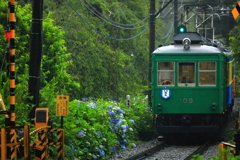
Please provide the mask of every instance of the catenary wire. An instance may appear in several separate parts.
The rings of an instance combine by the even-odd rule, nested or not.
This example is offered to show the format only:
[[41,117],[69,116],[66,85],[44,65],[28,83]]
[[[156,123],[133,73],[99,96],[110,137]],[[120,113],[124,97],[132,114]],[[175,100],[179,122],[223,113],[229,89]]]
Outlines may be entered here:
[[[175,23],[172,23],[170,28],[166,35],[164,36],[163,37],[157,32],[155,30],[155,32],[157,35],[158,36],[163,38],[160,39],[163,39],[167,37],[168,36],[169,36],[167,42],[172,34],[173,24]],[[164,20],[165,18],[169,12],[174,8],[172,7],[163,17]],[[178,10],[180,10],[181,9],[183,5],[182,6],[183,0],[181,2],[180,8],[179,6]],[[162,8],[165,2],[165,0],[162,2]],[[173,18],[172,16],[171,18]]]
[[131,24],[125,24],[116,22],[104,16],[99,12],[86,0],[84,0],[92,9],[93,7],[93,10],[103,17],[107,20],[117,25],[124,26],[133,26],[141,23],[147,20],[148,18],[149,20],[149,15],[139,22]]
[[97,29],[95,28],[91,25],[83,18],[79,12],[77,12],[69,2],[70,1],[66,0],[67,3],[74,12],[83,20],[85,20],[83,21],[89,25],[89,26],[100,34],[111,39],[118,40],[129,40],[137,37],[143,33],[145,31],[146,31],[147,28],[148,30],[148,26],[144,29],[138,34],[132,37],[124,39],[119,39],[112,37],[109,36],[101,32]]
[[[119,25],[117,25],[115,21],[115,23],[111,23],[113,22],[109,20],[111,19],[108,19],[108,18],[104,16],[99,12],[95,9],[92,9],[88,7],[90,6],[88,6],[81,0],[80,0],[83,5],[89,10],[95,14],[96,16],[105,21],[111,24],[116,27],[123,29],[136,29],[144,27],[148,25],[149,24],[145,24],[141,26],[132,28],[123,27]],[[94,8],[93,6],[90,7]]]

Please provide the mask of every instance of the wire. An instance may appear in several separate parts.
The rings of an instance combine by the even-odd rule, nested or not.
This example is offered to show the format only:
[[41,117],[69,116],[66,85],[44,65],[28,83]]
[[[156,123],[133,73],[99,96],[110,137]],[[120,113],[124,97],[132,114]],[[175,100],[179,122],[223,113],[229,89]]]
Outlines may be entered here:
[[[122,27],[116,24],[117,23],[113,21],[104,16],[99,12],[92,6],[90,6],[94,9],[89,8],[82,0],[81,1],[85,7],[95,14],[96,16],[105,21],[111,24],[116,27],[124,29],[136,29],[141,28],[147,25],[149,24],[145,24],[141,26],[132,28]],[[147,18],[149,18],[148,16]]]
[[163,37],[157,32],[155,33],[160,37],[162,38],[160,39],[163,39],[167,37],[170,33],[174,25],[174,23],[172,23],[169,30],[167,34]]
[[[173,29],[174,23],[172,23],[169,30],[167,34],[166,34],[163,38],[158,32],[155,33],[160,37],[162,37],[161,39],[163,39],[167,37],[168,35],[168,37],[165,43],[169,41],[169,39],[173,32]],[[166,17],[171,11],[174,7],[171,7],[165,15],[163,15],[163,19],[166,19]],[[181,4],[179,8],[178,6],[178,11],[183,7],[182,2],[183,4],[183,0],[181,2]],[[162,2],[162,9],[165,2],[165,0]],[[172,16],[171,18],[173,18]]]
[[172,29],[166,41],[164,42],[167,43],[168,42],[173,32],[173,29]]
[[[99,12],[94,8],[96,7],[93,7],[87,0],[83,0],[92,8],[93,8],[95,16],[96,15],[101,15],[102,18],[103,17],[107,20],[117,25],[124,26],[133,26],[141,23],[147,20],[148,18],[149,20],[149,16],[145,17],[144,19],[139,22],[131,24],[125,24],[116,22],[108,18],[103,15],[102,15],[103,14]],[[96,14],[97,13],[99,14]]]
[[135,38],[140,35],[145,31],[146,31],[147,28],[148,30],[148,26],[144,29],[138,34],[130,38],[124,39],[119,39],[111,37],[101,32],[97,29],[91,25],[84,19],[80,13],[75,10],[69,2],[70,1],[66,0],[67,3],[78,16],[83,20],[85,20],[83,21],[89,25],[89,26],[100,34],[111,39],[118,40],[129,40]]

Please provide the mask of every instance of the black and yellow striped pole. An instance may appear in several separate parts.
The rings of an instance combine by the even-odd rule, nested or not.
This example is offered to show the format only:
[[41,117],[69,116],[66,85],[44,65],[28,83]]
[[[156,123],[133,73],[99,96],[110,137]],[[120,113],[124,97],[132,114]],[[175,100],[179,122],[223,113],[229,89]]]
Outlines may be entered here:
[[[16,20],[15,15],[15,0],[10,0],[8,1],[9,7],[9,20],[10,38],[10,45],[9,49],[10,53],[9,58],[9,69],[10,75],[9,73],[10,79],[10,104],[9,121],[9,125],[13,127],[15,126],[15,67],[15,25]],[[9,138],[10,143],[16,143],[16,133],[15,129],[11,129],[10,133]],[[17,159],[17,156],[16,147],[11,147],[10,149],[10,153],[8,154],[11,160],[13,159]]]
[[10,75],[10,124],[11,126],[15,126],[15,17],[14,6],[15,0],[9,0],[10,16],[9,24],[10,30],[10,57],[9,61],[10,65],[9,67]]

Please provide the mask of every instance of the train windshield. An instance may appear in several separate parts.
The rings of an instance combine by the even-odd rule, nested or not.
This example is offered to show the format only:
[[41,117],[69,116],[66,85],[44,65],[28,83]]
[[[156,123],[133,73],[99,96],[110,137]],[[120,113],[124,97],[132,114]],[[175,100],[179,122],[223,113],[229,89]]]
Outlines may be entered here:
[[214,62],[199,62],[199,86],[215,86],[216,84],[216,63]]
[[173,87],[174,83],[174,62],[158,62],[158,85],[163,86],[168,85],[172,85]]
[[178,67],[179,71],[178,78],[178,86],[193,87],[196,85],[195,80],[195,62],[179,62]]

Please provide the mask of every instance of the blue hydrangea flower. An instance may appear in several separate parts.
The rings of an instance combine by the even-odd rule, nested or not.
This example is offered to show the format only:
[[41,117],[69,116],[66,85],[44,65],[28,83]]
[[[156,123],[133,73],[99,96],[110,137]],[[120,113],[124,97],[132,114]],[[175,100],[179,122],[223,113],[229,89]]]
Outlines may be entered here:
[[127,141],[125,138],[123,141],[126,145]]
[[112,116],[116,116],[116,113],[113,111],[108,111],[108,113]]
[[82,98],[82,101],[84,101],[88,100],[88,98]]
[[128,128],[128,125],[122,125],[121,127],[123,130]]
[[103,149],[102,151],[99,147],[98,150],[98,151],[101,157],[104,157],[105,155],[105,153]]
[[114,125],[119,122],[119,119],[115,117],[116,118],[112,118],[111,121],[111,125]]
[[106,143],[107,139],[106,138],[102,137],[103,141],[105,141]]
[[85,135],[83,130],[82,130],[77,134],[80,136],[84,136]]
[[121,112],[120,114],[120,118],[123,118],[123,114]]
[[108,108],[111,109],[112,109],[112,105],[109,105]]
[[126,136],[125,132],[122,136],[122,138],[125,138]]
[[123,129],[123,133],[126,133],[127,131],[127,129]]
[[98,135],[102,135],[102,132],[99,131],[95,134]]
[[99,146],[102,150],[104,147],[103,145],[99,145]]
[[88,152],[88,148],[84,148],[84,150]]
[[116,151],[117,151],[116,147],[112,147],[112,149],[111,150],[115,152]]
[[96,103],[89,103],[90,107],[95,108],[96,108],[98,107],[94,104]]
[[131,123],[134,124],[134,120],[130,120]]
[[134,143],[132,143],[132,147],[135,148],[136,148],[136,144]]
[[115,125],[114,130],[117,132],[118,131],[118,127],[116,126]]
[[122,124],[122,120],[121,119],[117,122],[116,126],[121,125]]
[[119,144],[121,143],[117,140],[116,139],[118,145]]
[[93,157],[92,155],[93,159],[97,159],[97,156],[93,155]]
[[122,150],[125,151],[126,151],[126,147],[123,143],[123,145],[121,145]]
[[117,111],[120,113],[124,114],[124,111],[122,109],[118,108]]

